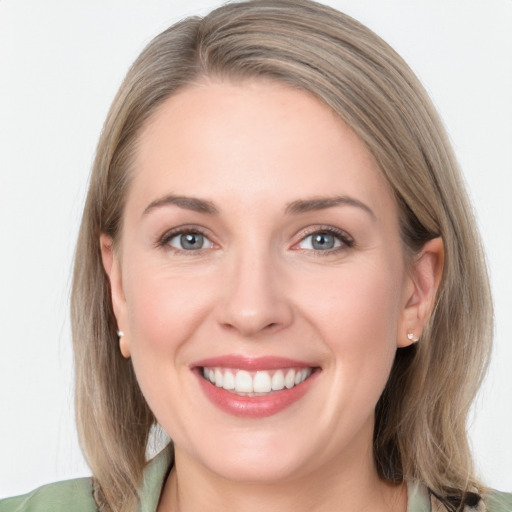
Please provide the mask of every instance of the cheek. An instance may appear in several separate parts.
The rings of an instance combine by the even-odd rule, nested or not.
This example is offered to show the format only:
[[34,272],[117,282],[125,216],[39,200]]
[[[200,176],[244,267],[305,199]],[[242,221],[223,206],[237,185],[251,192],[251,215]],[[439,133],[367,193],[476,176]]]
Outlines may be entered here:
[[128,285],[127,301],[129,320],[134,342],[156,352],[176,350],[181,341],[187,339],[187,332],[192,330],[200,321],[207,295],[206,290],[200,285],[200,279],[188,279],[177,272],[172,273],[160,272],[156,269],[144,269],[137,272],[135,279]]
[[303,308],[304,314],[317,319],[317,323],[324,326],[332,331],[334,338],[339,339],[339,343],[350,343],[351,339],[367,339],[368,343],[391,337],[396,338],[396,332],[400,313],[401,295],[401,270],[388,266],[379,268],[375,266],[362,266],[343,269],[339,272],[324,276],[316,276],[309,287],[301,293],[305,300]]
[[333,434],[328,446],[334,450],[338,443],[357,443],[353,436],[365,431],[365,424],[371,429],[376,404],[384,389],[392,367],[396,350],[397,323],[400,309],[400,289],[396,273],[379,271],[375,268],[363,266],[350,272],[344,272],[322,283],[317,280],[316,291],[310,294],[303,308],[309,315],[310,322],[314,322],[329,352],[325,369],[329,379],[329,386],[324,398],[324,407],[319,409],[316,417],[319,425],[326,425]]
[[345,389],[350,388],[354,398],[363,394],[371,394],[375,400],[380,396],[392,366],[397,345],[397,332],[401,308],[401,287],[402,271],[400,267],[395,265],[359,265],[322,279],[316,278],[314,286],[309,287],[309,293],[300,294],[306,299],[301,308],[304,316],[317,327],[330,353],[330,360],[339,385]]
[[187,378],[188,368],[186,357],[186,347],[204,318],[205,302],[209,293],[199,286],[201,279],[188,278],[179,272],[166,272],[160,267],[151,265],[147,263],[139,266],[126,281],[126,299],[130,337],[131,358],[140,388],[149,406],[160,422],[168,427],[168,432],[172,432],[177,422],[182,422],[180,414],[175,414],[175,408],[181,411],[183,404],[182,390],[183,378]]

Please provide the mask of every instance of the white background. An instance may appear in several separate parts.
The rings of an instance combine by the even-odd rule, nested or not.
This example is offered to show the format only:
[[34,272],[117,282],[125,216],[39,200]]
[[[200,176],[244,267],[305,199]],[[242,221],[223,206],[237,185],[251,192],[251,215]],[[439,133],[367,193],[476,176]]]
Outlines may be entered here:
[[[72,409],[72,380],[68,302],[73,249],[95,145],[110,103],[128,67],[149,40],[173,22],[189,14],[206,13],[217,1],[178,0],[0,0],[0,497],[26,492],[46,482],[89,474],[77,444]],[[489,485],[512,491],[512,264],[512,0],[333,0],[327,2],[368,25],[397,49],[419,75],[440,110],[468,182],[487,249],[496,304],[496,345],[490,374],[476,404],[471,436],[480,473]]]

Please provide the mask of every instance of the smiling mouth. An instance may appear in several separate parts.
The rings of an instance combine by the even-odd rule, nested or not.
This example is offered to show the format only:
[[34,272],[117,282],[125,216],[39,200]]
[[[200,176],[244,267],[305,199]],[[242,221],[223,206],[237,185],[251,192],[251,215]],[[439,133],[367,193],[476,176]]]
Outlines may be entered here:
[[267,396],[286,389],[289,390],[299,385],[308,379],[316,369],[312,367],[304,368],[288,368],[269,370],[248,371],[244,370],[218,367],[210,367],[204,366],[201,371],[203,378],[218,388],[221,388],[236,395],[252,397],[261,396]]
[[200,388],[212,404],[222,411],[231,415],[252,420],[272,416],[284,411],[303,398],[314,385],[322,371],[322,367],[291,359],[273,356],[261,357],[250,357],[234,354],[228,354],[195,362],[191,367],[199,382]]

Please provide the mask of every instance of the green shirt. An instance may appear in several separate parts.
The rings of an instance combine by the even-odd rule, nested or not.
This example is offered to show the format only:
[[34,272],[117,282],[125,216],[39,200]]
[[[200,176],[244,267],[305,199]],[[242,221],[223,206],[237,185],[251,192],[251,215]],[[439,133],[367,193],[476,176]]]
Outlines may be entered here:
[[[80,478],[43,486],[26,495],[0,500],[0,512],[98,512],[92,494],[91,478]],[[141,495],[140,512],[156,512],[157,507],[163,485],[173,458],[171,449],[167,448],[149,462],[144,471],[143,483]],[[445,507],[437,508],[438,503],[430,495],[426,487],[417,482],[408,482],[408,503],[407,512],[429,512],[444,511]],[[465,507],[464,512],[512,512],[512,494],[502,493],[494,491],[488,495],[474,508]]]

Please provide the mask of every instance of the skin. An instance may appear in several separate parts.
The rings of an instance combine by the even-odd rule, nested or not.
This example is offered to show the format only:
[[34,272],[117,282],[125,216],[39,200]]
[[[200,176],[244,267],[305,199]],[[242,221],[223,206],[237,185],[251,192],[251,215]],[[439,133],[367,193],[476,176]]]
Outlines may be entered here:
[[[175,442],[176,463],[164,487],[158,511],[218,510],[247,511],[406,510],[405,488],[391,486],[379,480],[371,453],[375,405],[386,383],[397,347],[409,345],[408,332],[419,336],[431,309],[442,268],[442,244],[438,239],[429,242],[407,267],[399,231],[397,205],[377,163],[361,141],[331,110],[309,94],[278,83],[206,81],[189,87],[165,101],[141,133],[124,214],[122,237],[115,253],[110,238],[101,236],[103,262],[111,281],[113,305],[119,328],[125,333],[120,346],[125,357],[131,357],[141,389],[159,422]],[[189,366],[196,361],[227,354],[290,357],[322,369],[306,394],[285,410],[267,418],[240,418],[221,411],[206,398]],[[203,231],[208,239],[203,250],[180,250],[180,236],[161,242],[166,232],[180,226]],[[168,194],[198,198],[213,203],[217,214],[202,213],[172,204],[147,207]],[[347,203],[310,211],[286,212],[293,201],[348,196],[369,208]],[[312,248],[310,234],[327,228],[339,230],[353,242],[337,241],[338,247],[328,251]]]

